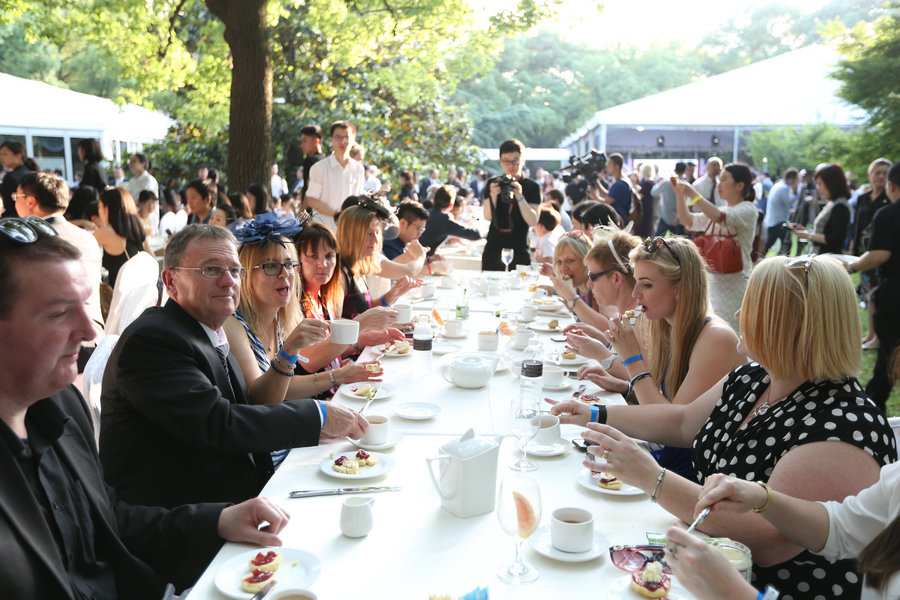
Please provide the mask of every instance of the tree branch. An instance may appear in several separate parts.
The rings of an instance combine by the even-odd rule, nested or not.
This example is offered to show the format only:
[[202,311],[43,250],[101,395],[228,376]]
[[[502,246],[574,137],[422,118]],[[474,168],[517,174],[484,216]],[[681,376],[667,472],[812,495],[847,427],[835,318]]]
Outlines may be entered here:
[[169,19],[169,24],[165,46],[158,51],[158,58],[165,58],[169,48],[171,45],[173,40],[175,28],[175,22],[181,10],[186,2],[186,0],[181,0],[174,9]]

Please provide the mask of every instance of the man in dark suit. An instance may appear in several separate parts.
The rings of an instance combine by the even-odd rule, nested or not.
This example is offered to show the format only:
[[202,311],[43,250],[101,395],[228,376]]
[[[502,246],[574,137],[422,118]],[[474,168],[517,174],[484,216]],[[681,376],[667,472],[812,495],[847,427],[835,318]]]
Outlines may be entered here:
[[[335,437],[361,438],[368,424],[362,416],[345,406],[306,399],[263,405],[249,405],[239,365],[229,351],[222,325],[238,306],[240,282],[247,272],[241,267],[233,235],[225,228],[194,224],[177,233],[168,243],[162,277],[171,298],[163,308],[149,308],[124,331],[111,355],[104,375],[101,399],[100,455],[108,482],[114,486],[122,499],[130,502],[171,507],[186,503],[215,501],[238,502],[257,495],[273,471],[270,451],[317,444],[321,433]],[[322,340],[328,323],[319,321]]]
[[[256,499],[226,509],[224,504],[185,506],[173,510],[157,507],[131,506],[121,501],[104,482],[94,438],[89,410],[78,391],[71,384],[76,375],[76,361],[81,344],[93,338],[94,330],[85,305],[92,288],[75,247],[30,222],[5,219],[0,228],[0,363],[5,367],[0,372],[0,557],[0,598],[19,599],[127,598],[160,600],[165,581],[177,581],[179,588],[196,580],[224,539],[264,545],[281,545],[276,535],[288,521],[287,513],[265,499]],[[257,529],[265,520],[271,524],[266,532]]]

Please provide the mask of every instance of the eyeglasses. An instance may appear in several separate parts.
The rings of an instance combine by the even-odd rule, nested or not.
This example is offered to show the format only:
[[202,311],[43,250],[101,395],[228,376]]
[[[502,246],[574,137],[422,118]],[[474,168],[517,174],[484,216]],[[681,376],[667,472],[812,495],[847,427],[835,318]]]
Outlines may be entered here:
[[588,272],[587,274],[590,281],[593,282],[605,275],[612,272],[620,270],[613,268],[615,269],[610,269],[602,271],[598,273],[592,273]]
[[576,239],[579,239],[586,236],[585,232],[581,230],[576,229],[566,233],[560,237],[568,237]]
[[264,274],[271,277],[276,277],[281,275],[282,271],[287,271],[296,273],[300,263],[295,261],[287,261],[283,263],[273,262],[267,262],[253,267],[253,269],[262,269]]
[[247,270],[242,267],[227,267],[212,265],[201,267],[185,267],[181,266],[175,267],[170,267],[174,270],[190,270],[199,271],[202,277],[210,279],[220,279],[227,271],[234,280],[241,280],[245,278],[247,274]]
[[658,562],[662,565],[664,573],[671,574],[671,570],[665,560],[665,546],[657,545],[624,546],[618,545],[609,548],[610,557],[613,564],[617,567],[625,571],[632,573],[642,571],[648,562]]
[[522,160],[521,157],[514,159],[500,159],[500,163],[503,164],[512,166],[520,164]]
[[14,242],[23,245],[33,243],[40,239],[52,237],[56,237],[58,234],[54,228],[45,220],[35,216],[30,215],[22,218],[17,218],[13,217],[0,219],[0,234]]
[[26,198],[30,196],[34,196],[32,194],[22,193],[13,193],[11,196],[14,202],[18,201],[19,198]]
[[802,266],[803,268],[805,284],[808,286],[808,277],[810,266],[816,255],[811,254],[798,256],[789,260],[785,263],[788,268],[792,268],[798,266]]
[[657,236],[653,238],[648,238],[643,241],[643,249],[652,255],[662,247],[664,246],[672,255],[675,259],[679,267],[681,267],[680,258],[668,244],[664,238],[660,236]]

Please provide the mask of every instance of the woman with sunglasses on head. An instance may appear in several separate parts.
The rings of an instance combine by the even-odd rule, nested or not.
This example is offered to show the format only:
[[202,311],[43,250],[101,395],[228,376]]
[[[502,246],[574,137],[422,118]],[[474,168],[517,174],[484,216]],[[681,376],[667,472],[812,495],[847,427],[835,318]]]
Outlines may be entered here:
[[[629,255],[633,281],[632,295],[641,309],[641,338],[637,336],[629,318],[616,315],[610,321],[605,336],[610,344],[609,350],[601,342],[573,332],[568,333],[567,340],[580,354],[601,360],[601,366],[580,369],[579,376],[591,380],[609,390],[619,392],[643,405],[687,404],[692,402],[729,372],[747,361],[737,350],[738,338],[726,324],[708,313],[705,265],[694,244],[686,238],[674,237],[667,240],[658,236],[632,248]],[[664,446],[653,451],[660,465],[687,477],[696,477],[689,452],[686,448]],[[617,278],[615,272],[606,277]]]
[[[760,262],[751,274],[739,316],[742,335],[739,350],[756,361],[737,368],[688,405],[588,407],[574,400],[555,405],[552,410],[563,422],[590,423],[584,437],[599,445],[592,451],[606,462],[584,461],[589,469],[608,472],[650,494],[651,499],[685,522],[692,522],[701,485],[662,469],[631,440],[631,436],[693,449],[693,462],[703,483],[715,473],[757,481],[788,495],[812,501],[841,500],[876,482],[881,467],[897,458],[894,436],[882,412],[866,397],[855,378],[860,366],[859,326],[854,289],[849,276],[837,262],[826,257],[772,258]],[[750,546],[754,560],[755,586],[777,586],[784,599],[823,597],[860,598],[859,577],[848,560],[834,563],[806,552],[759,516],[717,513],[708,516],[701,527],[707,535],[729,537]]]
[[825,253],[840,254],[843,250],[850,222],[850,211],[848,200],[851,195],[844,172],[840,165],[835,163],[820,164],[814,173],[816,192],[828,201],[815,218],[812,231],[795,224],[791,224],[792,231],[799,239],[811,242],[813,252],[817,254]]
[[101,193],[98,208],[98,227],[93,234],[103,250],[102,266],[108,270],[108,282],[110,286],[115,287],[118,272],[128,260],[143,249],[150,251],[143,225],[139,217],[134,200],[129,192],[121,188],[109,188]]
[[[714,313],[725,320],[737,332],[738,324],[734,316],[740,305],[753,264],[751,257],[752,246],[759,213],[754,203],[753,176],[749,166],[739,163],[733,163],[725,166],[721,173],[717,189],[719,197],[728,204],[720,207],[706,199],[685,181],[679,180],[675,188],[678,218],[687,230],[703,231],[709,228],[712,234],[734,236],[741,246],[742,270],[732,273],[709,272],[710,299]],[[688,208],[689,203],[700,212],[693,212]]]

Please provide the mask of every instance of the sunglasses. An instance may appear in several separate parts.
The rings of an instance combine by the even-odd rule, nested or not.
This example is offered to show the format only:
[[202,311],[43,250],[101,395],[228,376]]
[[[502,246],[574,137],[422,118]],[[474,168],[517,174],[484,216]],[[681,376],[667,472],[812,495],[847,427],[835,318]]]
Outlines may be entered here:
[[605,275],[609,273],[614,272],[620,269],[610,269],[606,270],[596,273],[592,273],[588,272],[587,274],[590,281],[593,282]]
[[34,243],[39,239],[55,237],[59,234],[55,230],[47,221],[32,215],[21,218],[16,218],[12,217],[0,219],[0,235],[18,244],[22,245]]
[[576,229],[566,233],[560,237],[568,237],[576,239],[579,239],[586,236],[585,232],[581,230]]
[[803,266],[804,280],[806,285],[808,288],[808,276],[810,267],[815,255],[811,254],[798,256],[789,260],[785,263],[788,268],[792,268],[798,266]]
[[648,545],[626,546],[617,545],[609,547],[609,552],[612,563],[617,567],[627,572],[632,573],[642,571],[649,562],[658,562],[662,565],[664,573],[671,574],[671,570],[665,560],[665,547],[660,545]]
[[644,250],[651,254],[651,255],[658,251],[661,247],[665,247],[675,259],[679,267],[681,266],[680,259],[679,257],[669,245],[664,238],[660,236],[657,236],[653,238],[648,238],[644,240],[643,245]]
[[266,276],[275,277],[280,276],[283,271],[287,271],[296,273],[299,266],[299,262],[293,261],[287,261],[283,263],[275,262],[268,262],[252,267],[254,269],[261,269]]

